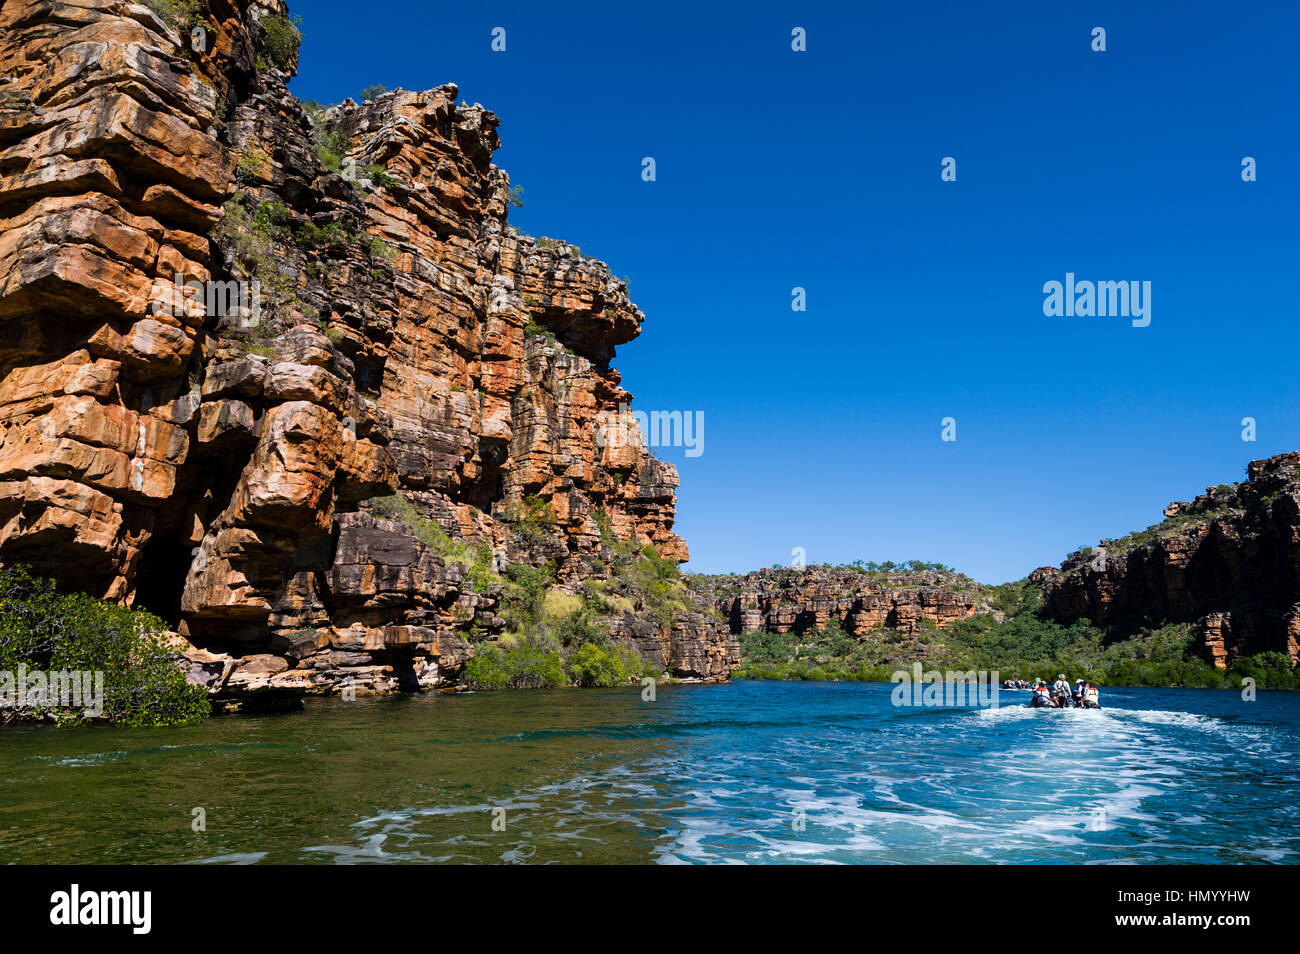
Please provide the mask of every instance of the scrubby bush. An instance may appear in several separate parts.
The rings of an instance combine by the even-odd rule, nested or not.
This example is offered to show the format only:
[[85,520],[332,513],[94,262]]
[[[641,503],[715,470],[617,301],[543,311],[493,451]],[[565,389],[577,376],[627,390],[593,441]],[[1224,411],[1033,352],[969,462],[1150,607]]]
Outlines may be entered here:
[[[234,247],[238,268],[250,279],[259,282],[264,304],[272,305],[296,302],[296,275],[285,268],[278,244],[289,240],[287,225],[289,214],[287,207],[278,201],[261,202],[254,209],[245,197],[237,197],[228,201],[223,207],[224,215],[212,232],[213,238]],[[264,322],[258,326],[259,333],[268,324]]]
[[494,559],[491,549],[485,544],[474,544],[454,539],[436,522],[425,516],[400,494],[370,499],[371,511],[377,516],[395,519],[405,525],[421,542],[444,558],[458,563],[466,568],[468,577],[479,592],[485,592],[501,581],[492,569]]
[[589,645],[603,646],[608,643],[609,635],[605,626],[599,618],[597,608],[590,602],[584,601],[579,609],[557,620],[555,627],[556,635],[564,646],[571,647]]
[[343,157],[349,145],[347,137],[339,132],[332,132],[328,127],[325,116],[328,107],[313,100],[302,102],[303,109],[311,125],[313,148],[319,162],[328,172],[341,173]]
[[472,688],[486,690],[553,688],[565,686],[569,681],[565,673],[561,656],[537,646],[523,645],[504,649],[493,644],[485,647],[465,662],[465,682]]
[[[51,580],[32,576],[25,566],[0,567],[0,669],[13,674],[21,666],[40,671],[103,672],[103,719],[115,723],[133,726],[189,725],[200,721],[211,713],[206,688],[188,683],[176,653],[164,645],[165,624],[150,613],[95,599],[83,593],[59,593]],[[78,712],[50,711],[61,722],[82,721]]]
[[377,236],[372,236],[369,245],[369,253],[372,260],[380,261],[392,264],[398,260],[398,252],[382,238]]
[[630,664],[627,658],[613,650],[589,643],[580,646],[566,661],[565,668],[570,679],[580,687],[614,687],[628,684],[645,667],[637,664]]
[[387,168],[380,164],[369,164],[362,167],[364,176],[375,184],[384,188],[391,188],[398,184],[399,180],[388,173]]
[[555,515],[550,503],[537,495],[531,494],[525,496],[511,508],[507,518],[513,525],[520,542],[527,546],[534,545],[546,539],[549,528],[555,525]]
[[339,251],[356,239],[357,231],[350,222],[339,220],[320,225],[309,221],[298,227],[293,234],[294,242],[304,249],[322,251]]
[[301,29],[301,16],[290,19],[274,15],[263,15],[259,21],[263,29],[262,49],[272,64],[283,70],[289,69],[296,59],[303,36]]
[[234,153],[236,178],[244,180],[259,178],[268,169],[272,160],[270,154],[260,147],[254,146],[249,146],[238,149]]
[[199,21],[200,12],[198,0],[143,0],[147,5],[168,25],[179,31],[186,31]]
[[555,578],[555,565],[551,560],[537,567],[526,564],[515,564],[506,568],[505,606],[502,611],[509,629],[518,633],[528,633],[535,629],[542,621],[547,590]]
[[525,335],[530,336],[543,338],[552,347],[556,346],[558,340],[554,332],[545,326],[537,322],[531,315],[524,328]]

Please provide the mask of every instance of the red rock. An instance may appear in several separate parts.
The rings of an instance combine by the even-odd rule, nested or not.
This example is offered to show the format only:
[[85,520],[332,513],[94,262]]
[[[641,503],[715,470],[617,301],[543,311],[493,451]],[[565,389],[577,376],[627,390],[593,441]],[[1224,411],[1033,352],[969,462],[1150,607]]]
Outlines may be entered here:
[[1251,462],[1247,481],[1212,489],[1192,502],[1175,502],[1165,509],[1166,521],[1138,537],[1106,542],[1098,551],[1072,554],[1058,569],[1043,568],[1030,577],[1043,583],[1045,612],[1063,623],[1085,618],[1097,625],[1131,633],[1149,622],[1192,622],[1200,653],[1220,669],[1242,656],[1268,651],[1283,652],[1299,663],[1300,603],[1300,452]]
[[[552,561],[568,586],[592,575],[609,555],[597,518],[603,511],[613,532],[684,562],[688,550],[673,529],[677,472],[637,446],[603,450],[594,439],[600,418],[631,400],[609,362],[645,320],[607,266],[564,244],[538,242],[507,227],[509,179],[492,162],[498,117],[479,106],[460,105],[455,85],[333,108],[324,122],[347,139],[350,160],[384,165],[398,184],[353,183],[320,167],[306,114],[275,71],[255,73],[259,28],[244,5],[203,5],[214,16],[207,55],[190,57],[179,34],[142,5],[115,0],[63,0],[0,6],[0,72],[17,107],[0,114],[0,439],[0,559],[26,559],[66,583],[130,603],[145,589],[193,644],[198,674],[221,687],[222,699],[337,691],[347,679],[372,692],[432,686],[457,676],[476,639],[501,631],[500,589],[430,545],[428,534],[371,513],[373,499],[400,492],[454,540],[490,549],[494,564]],[[691,614],[669,627],[610,622],[613,631],[685,676],[717,679],[736,665],[735,641],[717,621]],[[187,281],[260,281],[267,299],[260,316],[208,314],[206,301],[176,289],[177,274]],[[231,200],[244,191],[251,209],[268,200],[285,203],[294,230],[334,228],[323,248],[282,233],[257,240]],[[525,500],[543,502],[554,519],[520,529]],[[283,16],[279,0],[259,6]],[[218,96],[231,106],[223,124]]]

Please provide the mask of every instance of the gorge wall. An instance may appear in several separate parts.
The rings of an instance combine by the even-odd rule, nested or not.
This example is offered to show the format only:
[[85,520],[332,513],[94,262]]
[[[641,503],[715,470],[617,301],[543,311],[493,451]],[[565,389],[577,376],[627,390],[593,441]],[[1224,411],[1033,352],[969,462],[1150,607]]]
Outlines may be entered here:
[[1058,567],[1037,569],[1029,578],[1043,587],[1045,614],[1064,623],[1084,618],[1122,634],[1146,623],[1184,622],[1193,624],[1197,649],[1206,660],[1222,668],[1242,656],[1269,651],[1287,653],[1294,662],[1300,661],[1300,452],[1250,462],[1247,481],[1211,488],[1191,502],[1173,502],[1166,510],[1164,523],[1072,555]]
[[954,621],[990,611],[979,585],[955,573],[929,572],[865,573],[850,566],[810,566],[803,568],[770,568],[735,577],[709,577],[707,588],[732,632],[800,633],[818,629],[835,619],[849,635],[861,638],[874,629],[884,628],[910,634],[925,626],[940,629]]
[[[680,563],[688,550],[673,530],[677,474],[609,416],[632,399],[609,362],[645,319],[608,267],[564,243],[533,239],[508,226],[509,178],[492,163],[498,117],[461,101],[453,84],[324,109],[301,103],[286,88],[297,58],[272,32],[288,13],[281,2],[201,1],[202,49],[145,5],[117,0],[5,0],[0,6],[0,556],[94,595],[152,609],[180,631],[199,676],[230,693],[330,692],[345,678],[372,692],[435,686],[454,679],[477,642],[502,632],[500,572],[509,564],[553,565],[558,585],[572,587],[607,573],[611,541],[637,541]],[[609,619],[610,631],[682,678],[724,678],[739,658],[729,629],[703,606],[656,625]],[[208,290],[228,282],[260,290],[260,307]],[[597,442],[599,422],[624,432]],[[175,276],[210,286],[178,289]]]
[[1028,606],[1043,619],[1068,626],[1082,619],[1104,630],[1106,644],[1121,642],[1172,623],[1190,624],[1190,651],[1222,669],[1238,659],[1264,652],[1281,653],[1300,664],[1300,451],[1249,463],[1247,481],[1212,487],[1192,501],[1170,503],[1160,524],[1070,555],[1059,567],[1039,567],[1024,581],[990,588],[953,572],[882,571],[874,567],[816,566],[765,569],[741,576],[696,576],[696,585],[711,598],[733,633],[812,634],[833,620],[858,641],[870,641],[874,629],[912,635],[923,629],[942,630],[953,622],[985,614],[998,622]]

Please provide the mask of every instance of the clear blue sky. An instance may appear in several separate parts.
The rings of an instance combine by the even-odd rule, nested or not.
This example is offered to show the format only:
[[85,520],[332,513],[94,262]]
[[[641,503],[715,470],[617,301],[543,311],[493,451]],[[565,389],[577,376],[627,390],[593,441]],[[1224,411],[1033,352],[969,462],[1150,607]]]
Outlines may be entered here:
[[[295,93],[333,103],[374,83],[417,90],[450,81],[503,118],[497,163],[525,188],[526,206],[510,217],[523,231],[568,239],[630,277],[633,297],[648,315],[642,334],[615,358],[638,408],[703,411],[704,456],[660,450],[682,473],[677,528],[692,548],[691,570],[723,573],[788,562],[797,546],[814,562],[924,558],[949,563],[988,583],[1017,578],[1079,546],[1158,522],[1164,504],[1243,477],[1247,460],[1300,448],[1296,363],[1300,71],[1296,70],[1300,6],[1293,3],[1128,2],[900,3],[676,3],[452,4],[297,0],[306,38]],[[1045,318],[1042,285],[1070,271],[1082,279],[1152,281],[1152,324],[1135,329],[1123,318]],[[957,158],[957,182],[940,182],[941,157]],[[791,312],[791,287],[807,288],[808,312]],[[807,28],[808,52],[790,51],[792,27]],[[658,181],[641,181],[641,157],[656,157]],[[1258,182],[1241,181],[1242,157],[1257,158]],[[1240,420],[1257,419],[1258,442],[1242,442]],[[494,26],[507,28],[507,52],[490,51]],[[1091,51],[1092,27],[1107,29],[1107,52]],[[945,416],[957,419],[957,442],[939,440]]]

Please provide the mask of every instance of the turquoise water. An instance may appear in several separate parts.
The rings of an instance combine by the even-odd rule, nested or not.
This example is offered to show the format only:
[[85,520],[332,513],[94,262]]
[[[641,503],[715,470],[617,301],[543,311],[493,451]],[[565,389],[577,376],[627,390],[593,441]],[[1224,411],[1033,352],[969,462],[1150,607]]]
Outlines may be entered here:
[[[182,730],[18,728],[0,732],[0,862],[400,863],[407,862],[847,862],[851,863],[988,862],[1295,863],[1300,859],[1300,694],[1263,692],[1251,703],[1234,692],[1111,688],[1103,693],[1104,711],[1023,709],[1024,693],[1003,693],[997,710],[894,708],[888,684],[762,683],[659,688],[656,702],[642,702],[639,689],[485,693],[316,702],[301,714],[217,719]],[[191,830],[196,806],[206,811],[206,831]]]

